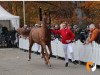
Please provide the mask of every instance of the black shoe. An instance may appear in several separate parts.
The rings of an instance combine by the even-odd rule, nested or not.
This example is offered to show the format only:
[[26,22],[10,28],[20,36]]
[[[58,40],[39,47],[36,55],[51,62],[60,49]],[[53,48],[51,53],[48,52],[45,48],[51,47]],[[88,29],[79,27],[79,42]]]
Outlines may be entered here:
[[66,62],[65,67],[68,67],[68,63],[67,64]]
[[38,54],[36,55],[40,55],[40,53],[38,51],[34,53]]
[[71,62],[75,65],[77,65],[77,62],[75,61]]

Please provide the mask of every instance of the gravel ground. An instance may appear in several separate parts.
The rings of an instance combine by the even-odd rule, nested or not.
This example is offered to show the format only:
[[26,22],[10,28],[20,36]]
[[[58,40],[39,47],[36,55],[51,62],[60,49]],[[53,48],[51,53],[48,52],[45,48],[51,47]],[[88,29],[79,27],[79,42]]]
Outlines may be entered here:
[[32,53],[32,60],[30,61],[28,61],[28,52],[25,52],[17,48],[1,48],[0,51],[0,75],[100,75],[100,69],[98,69],[94,72],[88,72],[86,69],[85,65],[75,65],[71,63],[70,62],[68,67],[65,67],[64,64],[65,64],[64,60],[54,58],[50,58],[52,59],[50,60],[52,64],[52,69],[50,69],[44,64],[44,60],[42,59],[40,55],[35,55],[37,54]]

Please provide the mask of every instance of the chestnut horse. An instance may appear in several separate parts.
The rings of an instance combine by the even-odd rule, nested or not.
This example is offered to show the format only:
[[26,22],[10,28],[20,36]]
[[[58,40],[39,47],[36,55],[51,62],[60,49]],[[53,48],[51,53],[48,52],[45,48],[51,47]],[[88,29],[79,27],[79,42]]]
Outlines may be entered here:
[[[52,56],[51,45],[51,34],[50,36],[51,32],[48,28],[47,28],[45,20],[47,19],[45,17],[43,23],[41,23],[41,27],[36,28],[34,27],[29,30],[24,29],[26,28],[20,28],[16,30],[22,35],[26,37],[29,36],[29,62],[31,59],[31,54],[32,50],[31,49],[34,43],[36,43],[40,45],[41,45],[42,50],[41,48],[42,57],[44,58],[45,62],[45,64],[49,66],[50,68],[51,66],[50,61],[49,61],[51,54]],[[46,45],[48,46],[49,52],[49,53],[47,52]],[[48,54],[50,53],[50,55]]]
[[[51,38],[50,33],[51,33],[49,29],[47,27],[45,22],[41,24],[41,27],[37,28],[32,28],[31,32],[30,30],[29,39],[29,61],[31,58],[31,49],[33,44],[36,43],[40,44],[42,49],[41,51],[42,55],[43,59],[44,57],[45,63],[46,64],[50,67],[51,65],[50,66],[50,62],[49,59],[51,54],[52,56],[51,45]],[[50,55],[49,54],[47,51],[46,46],[47,45],[49,49]]]

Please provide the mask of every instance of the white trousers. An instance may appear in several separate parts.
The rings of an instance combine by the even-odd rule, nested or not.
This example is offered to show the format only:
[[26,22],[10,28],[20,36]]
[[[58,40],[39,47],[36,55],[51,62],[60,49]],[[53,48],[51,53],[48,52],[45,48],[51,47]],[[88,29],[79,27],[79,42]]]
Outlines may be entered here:
[[74,61],[74,56],[73,49],[71,43],[67,44],[62,44],[62,47],[64,51],[65,57],[65,61],[67,64],[69,57],[68,59],[69,56],[67,55],[70,55],[72,61]]

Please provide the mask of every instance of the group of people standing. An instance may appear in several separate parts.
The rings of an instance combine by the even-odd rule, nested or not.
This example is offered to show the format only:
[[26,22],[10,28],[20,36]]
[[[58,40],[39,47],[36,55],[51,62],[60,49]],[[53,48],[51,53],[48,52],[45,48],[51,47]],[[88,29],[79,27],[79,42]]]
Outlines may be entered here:
[[[53,28],[51,30],[52,34],[53,32],[55,36],[56,35],[59,34],[61,38],[62,45],[63,51],[64,49],[65,59],[65,67],[67,67],[69,62],[68,59],[69,59],[68,56],[68,52],[71,56],[71,59],[74,64],[76,65],[77,63],[74,58],[74,55],[73,50],[74,50],[71,44],[74,40],[75,41],[76,34],[75,34],[69,25],[70,24],[62,23],[60,25],[60,29],[57,30]],[[89,28],[89,34],[87,38],[87,39],[82,42],[84,44],[88,44],[93,42],[91,41],[94,41],[98,39],[98,43],[100,38],[99,36],[100,30],[100,29],[96,28],[94,24],[90,24],[88,30]]]
[[[6,44],[5,48],[6,47],[17,47],[18,45],[18,35],[16,30],[15,29],[14,27],[12,30],[8,30],[7,27],[0,27],[0,39],[1,37],[0,43],[2,47],[2,44]],[[2,43],[3,42],[5,43]]]

